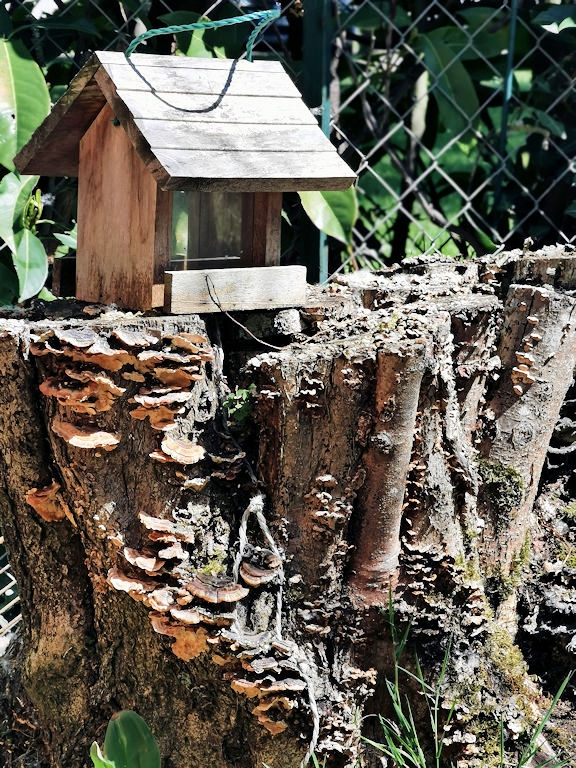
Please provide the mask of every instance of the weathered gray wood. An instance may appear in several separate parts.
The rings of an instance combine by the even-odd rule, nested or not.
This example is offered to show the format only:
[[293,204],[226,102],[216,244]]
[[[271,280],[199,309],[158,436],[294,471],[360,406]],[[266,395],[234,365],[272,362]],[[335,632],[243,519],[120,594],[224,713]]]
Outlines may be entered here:
[[[218,93],[214,95],[179,93],[167,94],[166,98],[151,92],[132,91],[118,88],[117,93],[134,118],[148,118],[199,123],[209,125],[213,123],[231,123],[291,125],[316,125],[315,119],[302,101],[288,97],[281,97],[273,99],[263,99],[257,96],[238,96],[227,94],[220,101]],[[100,83],[105,84],[100,72],[98,78]]]
[[[249,95],[269,98],[288,97],[300,99],[301,95],[294,84],[282,69],[277,67],[263,71],[251,68],[238,68],[235,63],[228,60],[220,61],[225,65],[215,69],[202,66],[184,67],[177,67],[167,66],[166,56],[162,56],[160,64],[151,67],[146,65],[133,67],[117,60],[103,67],[111,79],[116,83],[118,88],[140,91],[148,91],[152,89],[159,94],[183,93],[198,94],[219,94],[224,91],[230,95]],[[193,62],[201,62],[201,59],[192,59]]]
[[302,266],[285,266],[281,267],[264,267],[166,272],[165,311],[175,314],[204,313],[249,309],[270,309],[304,305],[306,298],[306,268]]
[[352,184],[354,177],[351,172],[346,173],[347,167],[336,154],[331,152],[313,153],[281,152],[209,152],[167,149],[156,149],[157,161],[147,165],[163,189],[198,189],[206,191],[220,189],[240,191],[289,191],[346,189]]
[[177,149],[184,147],[193,150],[267,151],[292,151],[309,152],[316,151],[323,146],[331,151],[331,145],[318,140],[317,127],[313,125],[259,125],[239,123],[212,123],[207,131],[201,124],[192,124],[185,120],[144,119],[135,120],[135,125],[147,139],[152,148],[159,147]]
[[78,176],[78,152],[80,139],[104,105],[105,99],[93,76],[98,67],[96,59],[90,59],[72,81],[68,90],[54,106],[51,112],[42,125],[14,158],[14,162],[18,171],[23,174]]
[[[97,114],[107,101],[141,158],[163,189],[225,189],[224,180],[233,179],[237,181],[230,189],[251,192],[345,189],[355,180],[355,175],[338,155],[299,96],[297,89],[278,62],[237,62],[229,60],[187,59],[183,57],[136,55],[128,61],[122,53],[106,52],[96,54],[73,82],[71,88],[36,132],[17,160],[17,167],[23,172],[47,175],[78,175],[78,144]],[[202,155],[170,156],[177,150],[191,151],[210,150]],[[274,164],[268,154],[277,150],[283,157]]]
[[[200,58],[181,56],[169,57],[169,69],[222,70],[229,71],[232,60],[217,58]],[[257,60],[250,62],[246,59],[234,60],[236,71],[240,72],[265,73],[269,74],[284,73],[283,65],[279,61]],[[140,69],[144,67],[158,67],[163,69],[167,67],[167,56],[143,53],[133,53],[129,60],[135,68]],[[94,55],[97,60],[107,67],[113,64],[127,63],[125,54],[113,51],[98,51]]]

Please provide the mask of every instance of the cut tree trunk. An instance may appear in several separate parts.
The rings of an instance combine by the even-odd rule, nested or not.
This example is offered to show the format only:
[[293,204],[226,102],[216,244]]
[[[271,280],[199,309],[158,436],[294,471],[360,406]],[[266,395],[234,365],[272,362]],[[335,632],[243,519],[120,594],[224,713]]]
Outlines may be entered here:
[[[248,333],[223,317],[140,317],[109,311],[98,317],[5,318],[0,325],[0,521],[21,595],[23,617],[9,667],[13,698],[21,690],[37,724],[37,747],[45,764],[70,768],[88,764],[88,748],[117,709],[134,708],[147,720],[160,745],[164,768],[188,766],[294,768],[314,752],[331,766],[380,764],[360,736],[379,737],[370,713],[389,712],[385,683],[394,655],[387,613],[392,605],[399,632],[410,623],[409,647],[417,652],[428,679],[433,680],[449,644],[452,650],[442,700],[456,703],[456,714],[446,731],[445,754],[462,768],[489,765],[496,757],[494,735],[501,718],[510,735],[538,716],[539,693],[515,644],[518,587],[522,586],[537,531],[534,504],[550,438],[572,379],[576,355],[575,257],[554,249],[536,254],[513,254],[471,262],[417,260],[381,274],[358,273],[311,293],[305,311],[235,314]],[[413,710],[418,726],[426,721],[422,697],[413,696]],[[264,351],[253,335],[265,336],[277,349]],[[3,753],[7,766],[15,754],[5,735]]]

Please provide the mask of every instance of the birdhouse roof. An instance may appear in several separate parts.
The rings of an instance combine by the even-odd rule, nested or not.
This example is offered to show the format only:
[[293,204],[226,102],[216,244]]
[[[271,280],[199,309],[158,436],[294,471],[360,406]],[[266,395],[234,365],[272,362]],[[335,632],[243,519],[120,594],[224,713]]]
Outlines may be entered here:
[[73,80],[69,88],[14,160],[21,173],[55,176],[77,176],[80,140],[107,102],[145,164],[162,189],[186,190],[291,191],[346,189],[356,177],[321,130],[292,81],[279,62],[195,58],[134,53],[128,60],[122,52],[95,52]]

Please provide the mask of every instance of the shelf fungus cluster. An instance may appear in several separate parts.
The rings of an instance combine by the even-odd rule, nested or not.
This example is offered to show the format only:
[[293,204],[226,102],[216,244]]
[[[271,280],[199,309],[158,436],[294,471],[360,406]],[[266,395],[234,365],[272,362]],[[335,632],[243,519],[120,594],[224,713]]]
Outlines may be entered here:
[[172,639],[171,651],[185,662],[207,652],[213,661],[223,668],[224,679],[228,680],[235,691],[257,701],[252,711],[260,724],[274,735],[288,727],[285,718],[298,704],[297,695],[306,689],[306,682],[301,678],[295,657],[296,647],[292,642],[279,639],[274,631],[253,632],[243,624],[249,601],[240,612],[237,604],[256,597],[257,590],[270,587],[282,571],[282,559],[270,549],[248,545],[243,549],[241,562],[237,564],[238,580],[226,574],[207,572],[193,565],[196,552],[189,547],[195,542],[195,531],[184,521],[163,519],[140,513],[139,518],[144,531],[144,545],[139,549],[123,546],[118,565],[108,571],[107,583],[116,590],[124,592],[147,607],[153,630]]
[[[51,425],[52,432],[75,448],[114,450],[122,438],[114,427],[118,420],[107,416],[118,399],[124,397],[135,406],[129,413],[134,420],[148,420],[152,428],[166,433],[177,426],[176,417],[185,412],[185,404],[190,401],[193,385],[205,377],[204,364],[214,358],[206,337],[195,333],[182,332],[174,334],[157,330],[139,331],[118,327],[107,334],[90,327],[54,328],[32,335],[30,350],[32,354],[46,360],[44,367],[49,373],[40,385],[40,392],[55,403],[56,409]],[[175,462],[185,465],[198,462],[204,455],[204,449],[182,436],[165,435],[151,457],[161,462]]]

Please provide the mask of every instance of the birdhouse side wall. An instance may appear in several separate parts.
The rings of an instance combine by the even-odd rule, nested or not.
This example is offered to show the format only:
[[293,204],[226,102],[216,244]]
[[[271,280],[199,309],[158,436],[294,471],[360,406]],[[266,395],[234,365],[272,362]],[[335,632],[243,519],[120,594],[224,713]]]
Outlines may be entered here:
[[154,254],[167,234],[162,225],[165,199],[158,192],[156,183],[133,147],[122,127],[116,123],[112,109],[106,104],[80,141],[78,211],[77,298],[82,300],[114,304],[129,309],[148,309],[163,300],[154,293]]

